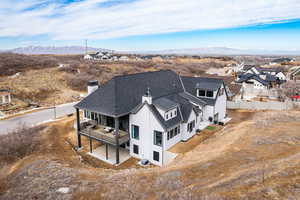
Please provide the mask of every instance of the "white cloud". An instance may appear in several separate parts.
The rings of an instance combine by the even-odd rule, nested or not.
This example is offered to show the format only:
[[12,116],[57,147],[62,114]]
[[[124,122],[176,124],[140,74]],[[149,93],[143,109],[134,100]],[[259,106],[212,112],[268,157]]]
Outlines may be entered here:
[[51,39],[62,40],[101,39],[114,38],[139,35],[165,33],[206,29],[215,29],[233,27],[263,23],[270,23],[283,20],[289,20],[300,18],[300,1],[298,0],[199,0],[138,0],[131,2],[121,3],[111,6],[101,6],[102,3],[113,3],[115,0],[85,0],[74,2],[70,4],[64,4],[60,1],[40,0],[17,1],[19,0],[1,0],[0,5],[0,18],[5,20],[0,20],[0,36],[33,36],[41,34],[49,35]]

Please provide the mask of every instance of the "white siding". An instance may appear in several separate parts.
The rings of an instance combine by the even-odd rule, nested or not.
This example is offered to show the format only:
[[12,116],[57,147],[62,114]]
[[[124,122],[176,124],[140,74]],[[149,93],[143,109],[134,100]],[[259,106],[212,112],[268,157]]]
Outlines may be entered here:
[[[223,95],[217,97],[215,107],[215,111],[214,109],[215,114],[218,113],[218,121],[219,121],[225,118],[226,114],[226,110],[227,106],[226,107],[227,100],[227,96],[225,92],[224,91]],[[221,89],[224,88],[223,84],[221,88]]]
[[[197,130],[199,126],[200,116],[199,116],[196,124],[196,115],[194,111],[192,111],[187,122],[187,123],[183,123],[182,125],[181,132],[182,136],[181,136],[183,141],[186,141],[192,137],[196,134],[196,130]],[[195,121],[195,126],[192,131],[193,132],[188,132],[187,127],[188,129],[188,123],[192,122],[194,119]]]
[[214,113],[214,106],[206,105],[203,110],[203,118],[205,121],[209,121],[209,117],[212,117],[213,119]]
[[164,137],[164,141],[165,147],[164,145],[164,150],[168,150],[169,149],[176,144],[181,141],[181,138],[182,130],[181,130],[183,125],[180,125],[180,134],[179,134],[172,138],[168,140],[167,139],[167,132],[165,133],[166,137]]
[[[162,138],[163,143],[162,146],[164,146],[164,142],[165,134],[163,128],[154,116],[150,110],[147,104],[146,104],[135,114],[131,114],[130,117],[130,151],[130,155],[137,158],[142,159],[146,159],[148,160],[152,163],[161,166],[163,157],[162,152],[162,147],[155,145],[154,144],[154,130],[159,131],[163,133],[163,140]],[[133,124],[139,126],[139,140],[133,139],[132,136],[131,131],[131,125]],[[160,155],[159,156],[160,162],[157,162],[153,160],[153,151],[157,151]],[[139,146],[139,155],[134,154],[133,151],[133,144],[135,144]]]

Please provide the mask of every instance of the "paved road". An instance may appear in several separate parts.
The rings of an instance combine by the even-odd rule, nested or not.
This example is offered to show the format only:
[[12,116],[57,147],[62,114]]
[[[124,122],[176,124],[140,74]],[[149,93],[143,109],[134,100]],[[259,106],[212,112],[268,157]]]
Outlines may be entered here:
[[[29,127],[48,121],[53,120],[55,119],[54,108],[38,111],[20,116],[5,120],[0,120],[0,135],[2,134],[6,134],[13,130],[17,129],[19,127],[24,125],[28,127]],[[65,104],[56,106],[56,117],[61,117],[75,112],[75,108],[72,106],[76,104],[77,103],[68,103],[70,104]]]

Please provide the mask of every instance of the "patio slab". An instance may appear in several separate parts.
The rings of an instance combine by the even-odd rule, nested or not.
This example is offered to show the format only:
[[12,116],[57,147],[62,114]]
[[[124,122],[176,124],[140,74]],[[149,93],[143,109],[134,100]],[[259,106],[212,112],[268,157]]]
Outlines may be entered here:
[[[106,161],[106,149],[105,145],[102,145],[94,149],[92,153],[89,152],[88,154],[94,157],[112,165],[116,165],[116,149],[114,146],[110,145],[108,145],[108,158]],[[119,149],[119,155],[120,163],[117,165],[119,165],[126,161],[131,157],[129,153],[129,150],[121,147]]]

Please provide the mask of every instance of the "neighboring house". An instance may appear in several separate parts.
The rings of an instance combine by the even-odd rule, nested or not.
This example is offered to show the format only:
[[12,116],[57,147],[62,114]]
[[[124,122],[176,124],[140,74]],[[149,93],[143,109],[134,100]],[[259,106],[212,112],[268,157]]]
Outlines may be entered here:
[[264,75],[270,75],[276,77],[280,80],[286,80],[286,76],[284,74],[282,69],[280,68],[265,68],[254,66],[248,66],[244,68],[244,72],[241,74],[247,74]]
[[98,52],[94,53],[90,53],[85,55],[84,58],[84,59],[89,60],[108,61],[128,61],[129,59],[129,57],[128,56],[114,55],[113,53],[109,52]]
[[262,97],[277,98],[278,96],[278,92],[277,94],[276,88],[280,88],[280,87],[282,83],[286,82],[286,78],[281,69],[279,68],[265,68],[254,66],[252,66],[245,70],[245,72],[238,75],[236,82],[242,84],[241,95],[241,99],[244,99],[249,100],[255,97]]
[[5,89],[0,89],[0,105],[9,104],[11,103],[11,95],[9,90]]
[[[98,88],[93,81],[88,87],[95,86],[95,91],[90,93],[89,95],[75,106],[77,115],[78,139],[78,147],[81,148],[81,136],[85,136],[92,140],[97,140],[104,144],[106,149],[106,154],[103,158],[104,162],[110,160],[108,149],[113,149],[116,156],[113,164],[120,164],[120,150],[123,154],[126,148],[129,155],[141,159],[147,159],[153,164],[161,166],[167,164],[168,150],[180,141],[186,141],[192,137],[198,132],[212,123],[217,123],[224,124],[228,121],[226,110],[227,93],[225,85],[222,79],[194,77],[183,77],[170,70],[164,70],[160,71],[140,73],[131,75],[117,76]],[[84,120],[80,123],[79,110],[84,111]],[[109,131],[112,127],[113,131]]]

